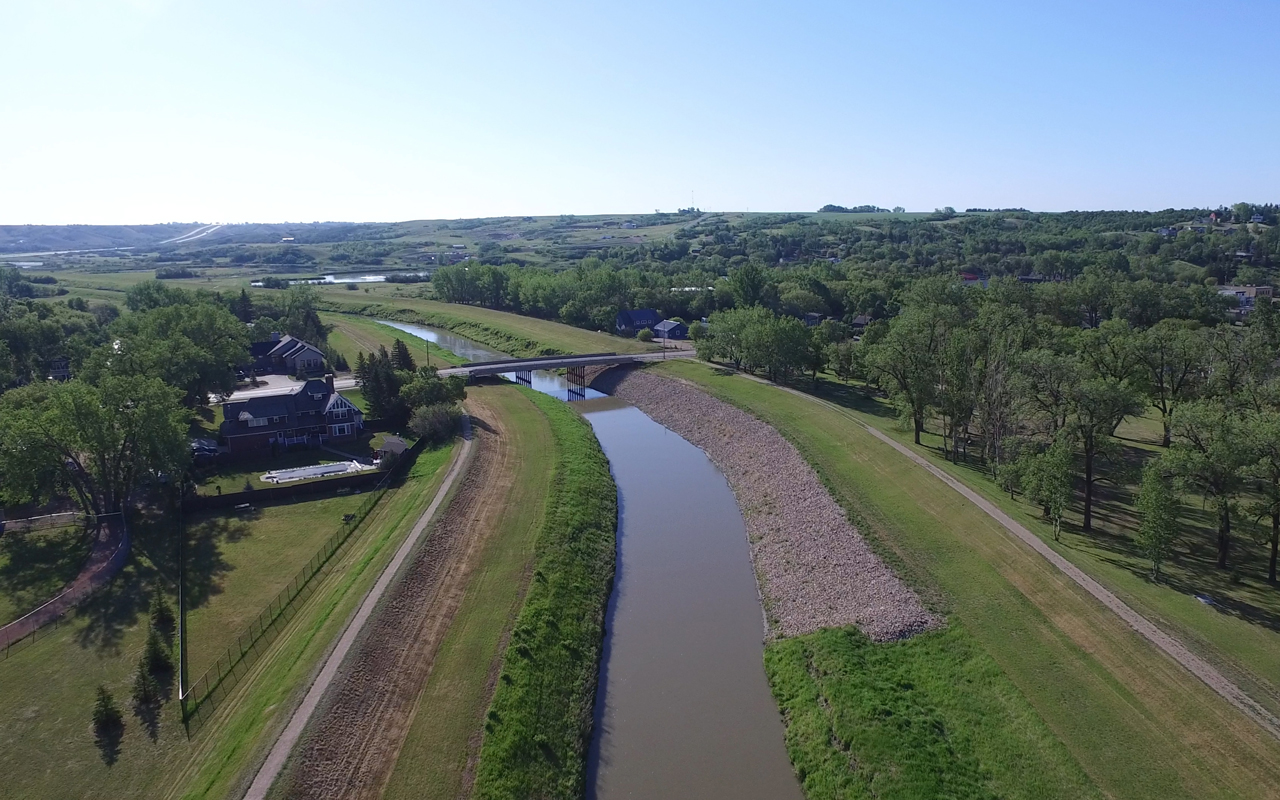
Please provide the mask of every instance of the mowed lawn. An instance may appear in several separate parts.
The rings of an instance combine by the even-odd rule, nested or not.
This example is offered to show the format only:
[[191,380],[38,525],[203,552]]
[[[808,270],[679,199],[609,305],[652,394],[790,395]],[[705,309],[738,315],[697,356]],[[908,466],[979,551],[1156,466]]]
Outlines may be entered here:
[[[403,483],[389,492],[317,579],[316,591],[296,608],[296,615],[202,726],[185,736],[173,686],[153,738],[131,710],[128,686],[147,637],[147,603],[156,584],[172,594],[175,544],[170,521],[134,524],[134,557],[111,587],[82,608],[71,623],[0,662],[0,770],[5,776],[0,798],[232,797],[239,780],[306,690],[308,676],[395,548],[431,500],[452,454],[452,447],[422,452]],[[352,496],[265,508],[249,517],[207,515],[188,520],[193,542],[191,558],[191,675],[193,679],[295,574],[363,497]],[[125,730],[118,761],[108,767],[95,745],[89,720],[96,685],[107,685],[125,712]]]
[[88,556],[92,542],[89,533],[82,527],[72,526],[21,533],[10,531],[0,535],[0,625],[6,624],[37,608],[77,575]]
[[371,318],[348,314],[326,312],[320,315],[323,322],[332,327],[329,337],[329,344],[346,358],[350,367],[354,370],[359,352],[374,353],[382,346],[390,352],[396,339],[403,340],[418,367],[431,365],[441,369],[466,362],[466,360],[432,343],[382,324]]
[[[1186,496],[1181,510],[1180,533],[1172,558],[1162,566],[1163,580],[1157,584],[1149,579],[1150,565],[1132,541],[1139,521],[1134,505],[1136,487],[1099,483],[1092,534],[1083,532],[1080,497],[1068,510],[1060,543],[1053,541],[1051,526],[1022,495],[1013,500],[990,479],[988,472],[979,467],[952,463],[941,457],[939,436],[926,432],[919,447],[912,445],[910,432],[898,428],[887,403],[866,398],[860,392],[825,382],[823,396],[848,407],[847,413],[898,440],[962,481],[1037,534],[1040,538],[1134,607],[1227,673],[1258,701],[1280,714],[1280,588],[1266,584],[1266,548],[1251,536],[1249,522],[1243,514],[1237,515],[1230,570],[1216,567],[1216,519],[1212,508],[1203,508],[1199,496]],[[1117,432],[1125,459],[1135,464],[1162,452],[1160,419],[1150,412],[1145,416],[1125,419]]]
[[[399,286],[388,290],[381,287],[369,294],[349,292],[326,287],[318,287],[324,298],[351,311],[363,313],[371,310],[371,303],[409,311],[421,316],[425,324],[436,324],[482,342],[484,328],[502,332],[517,340],[525,340],[566,353],[619,352],[623,353],[642,352],[656,349],[656,345],[647,345],[634,339],[615,336],[609,333],[584,330],[559,323],[476,306],[438,302],[411,295]],[[513,351],[512,355],[533,355]]]
[[982,645],[1098,787],[1108,796],[1137,798],[1274,797],[1280,792],[1280,743],[1132,631],[1122,621],[961,496],[863,429],[849,412],[737,376],[721,374],[702,364],[668,363],[659,369],[696,382],[774,425],[795,444],[831,486],[838,500],[853,512],[865,534],[912,583],[937,591],[953,625],[959,625]]
[[485,548],[481,561],[466,590],[466,595],[441,645],[384,795],[389,800],[416,798],[448,800],[459,797],[468,760],[474,756],[502,654],[500,646],[524,596],[536,535],[541,526],[556,460],[556,445],[546,416],[514,386],[486,385],[468,389],[472,402],[501,417],[511,439],[515,481],[507,497],[502,498],[504,511]]

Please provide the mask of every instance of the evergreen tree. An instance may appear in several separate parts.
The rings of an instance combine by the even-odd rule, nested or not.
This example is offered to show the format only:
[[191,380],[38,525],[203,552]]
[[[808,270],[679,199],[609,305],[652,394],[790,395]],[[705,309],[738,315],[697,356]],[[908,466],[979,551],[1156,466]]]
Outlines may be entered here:
[[415,362],[404,341],[398,338],[394,342],[391,354],[391,363],[395,369],[411,372],[416,371],[417,367]]

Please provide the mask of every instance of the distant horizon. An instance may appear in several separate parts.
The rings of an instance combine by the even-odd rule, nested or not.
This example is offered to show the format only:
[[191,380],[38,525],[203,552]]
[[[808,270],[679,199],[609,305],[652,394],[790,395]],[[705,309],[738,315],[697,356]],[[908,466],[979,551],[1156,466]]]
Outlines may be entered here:
[[[172,225],[310,225],[343,224],[363,225],[463,221],[481,219],[557,218],[563,216],[594,217],[648,216],[656,213],[677,214],[679,209],[644,211],[628,211],[480,214],[469,216],[419,216],[396,219],[335,219],[304,221],[300,220],[246,220],[233,222],[217,220],[180,220],[113,222],[0,222],[0,227],[129,227]],[[988,208],[992,211],[969,211],[957,206],[951,206],[957,215],[969,213],[990,213],[1000,211],[1040,214],[1091,213],[1159,213],[1169,211],[1212,211],[1231,208],[1234,203],[1247,202],[1257,205],[1275,204],[1269,200],[1239,199],[1218,205],[1168,206],[1157,208],[1077,208],[1050,210],[1011,206],[967,206],[976,209]],[[698,208],[700,214],[740,214],[763,215],[796,214],[823,214],[858,216],[896,213],[889,209],[876,212],[823,212],[816,210],[722,210]],[[948,207],[944,205],[929,209],[905,209],[902,214],[931,214]]]

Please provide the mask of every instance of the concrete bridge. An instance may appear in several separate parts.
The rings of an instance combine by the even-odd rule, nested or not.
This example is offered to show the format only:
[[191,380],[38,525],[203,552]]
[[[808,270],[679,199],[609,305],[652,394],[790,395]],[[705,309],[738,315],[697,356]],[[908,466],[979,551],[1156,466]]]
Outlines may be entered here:
[[477,377],[509,373],[528,373],[533,371],[567,369],[571,372],[592,366],[609,366],[632,363],[639,363],[693,357],[693,350],[666,350],[636,354],[601,353],[574,355],[541,356],[530,358],[516,358],[470,363],[438,370],[441,376],[462,375],[469,377]]

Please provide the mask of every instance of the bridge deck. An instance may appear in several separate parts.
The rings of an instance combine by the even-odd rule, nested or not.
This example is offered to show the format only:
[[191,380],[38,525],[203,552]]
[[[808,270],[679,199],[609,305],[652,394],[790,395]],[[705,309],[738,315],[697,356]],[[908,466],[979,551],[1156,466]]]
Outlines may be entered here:
[[575,367],[615,365],[660,360],[667,358],[679,358],[690,357],[694,355],[692,351],[682,350],[636,354],[600,354],[536,357],[524,359],[515,359],[492,362],[481,362],[443,369],[438,372],[441,376],[460,375],[476,377],[506,373],[542,370],[552,370]]

